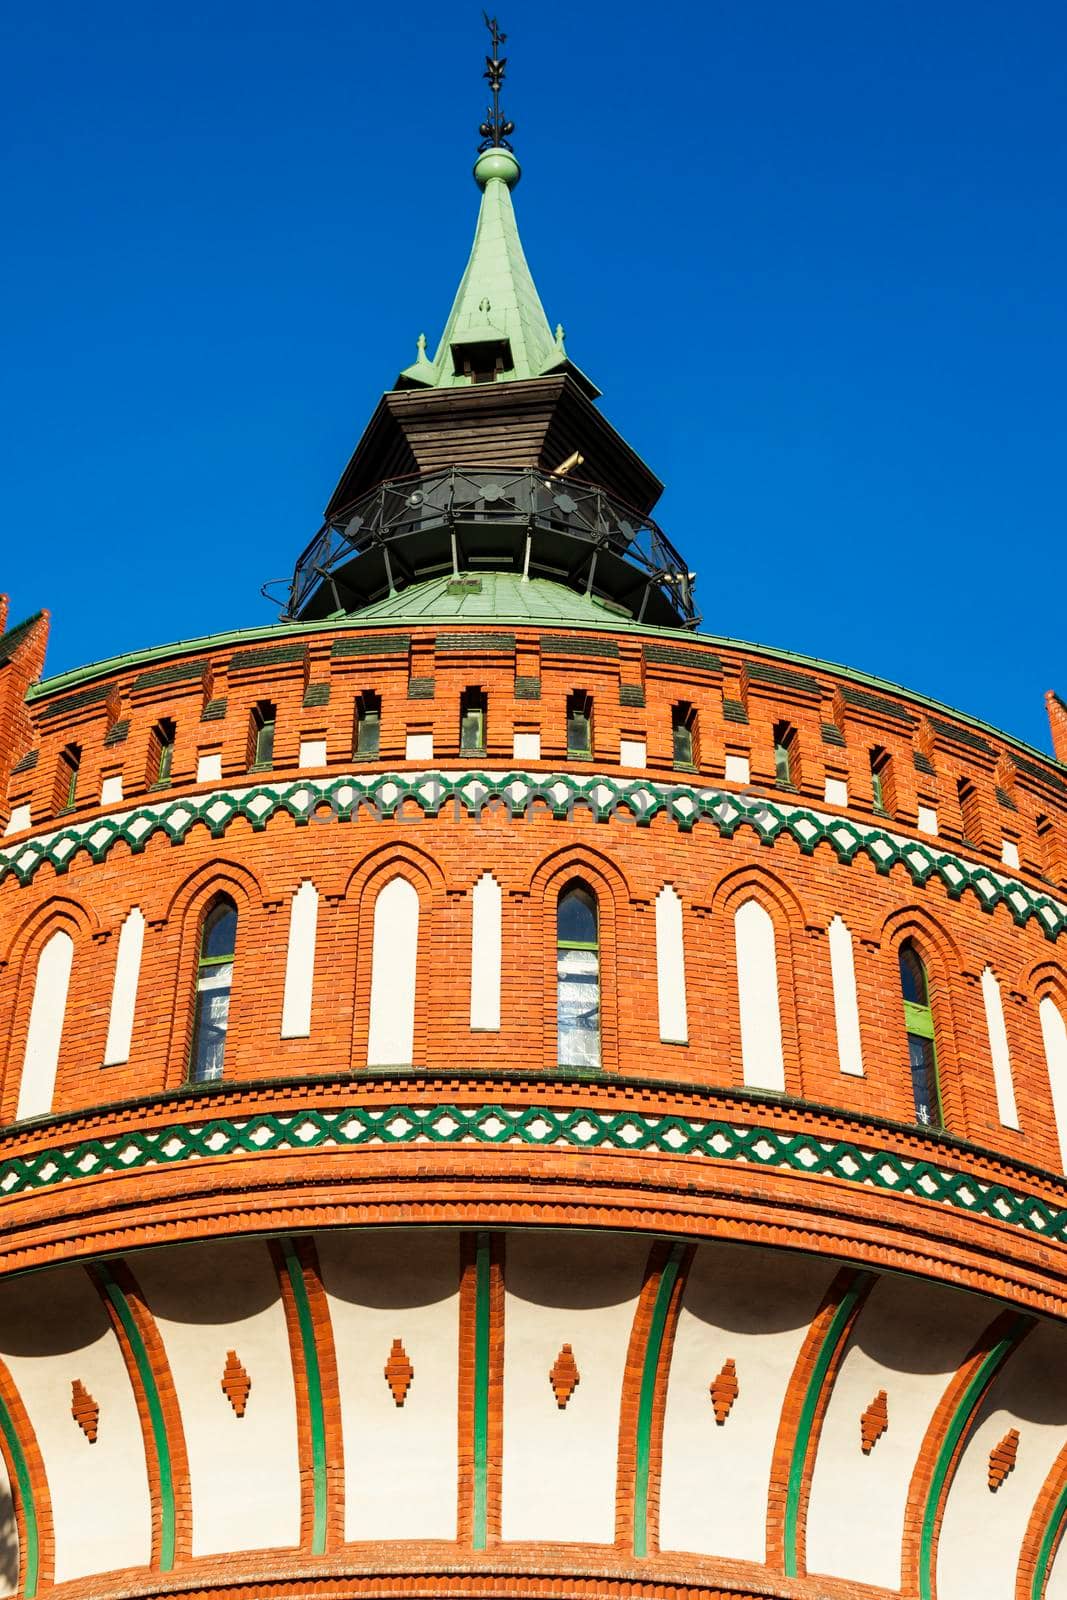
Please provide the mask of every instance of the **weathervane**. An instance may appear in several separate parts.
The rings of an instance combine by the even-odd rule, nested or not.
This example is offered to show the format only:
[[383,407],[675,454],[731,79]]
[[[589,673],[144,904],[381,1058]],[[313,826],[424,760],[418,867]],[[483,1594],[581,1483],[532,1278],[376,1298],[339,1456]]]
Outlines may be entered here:
[[508,60],[499,53],[508,36],[500,31],[496,17],[491,18],[483,11],[483,18],[491,36],[492,54],[486,56],[486,70],[483,77],[488,81],[492,96],[492,104],[487,109],[486,120],[479,127],[483,142],[478,147],[479,153],[494,148],[512,149],[507,136],[514,132],[514,124],[506,119],[500,109],[499,97]]

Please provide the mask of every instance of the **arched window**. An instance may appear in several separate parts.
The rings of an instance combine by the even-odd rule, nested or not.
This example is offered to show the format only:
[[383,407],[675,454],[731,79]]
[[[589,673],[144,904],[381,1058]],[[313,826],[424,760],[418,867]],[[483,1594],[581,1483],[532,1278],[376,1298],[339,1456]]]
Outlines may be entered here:
[[205,1082],[220,1079],[223,1075],[223,1062],[231,993],[238,910],[230,899],[223,897],[216,900],[208,910],[201,928],[197,968],[195,1013],[190,1070],[191,1082]]
[[558,1061],[560,1065],[597,1068],[600,1064],[600,997],[598,919],[596,897],[582,882],[573,879],[561,892],[557,908],[557,1003]]
[[919,1123],[937,1128],[944,1127],[939,1088],[934,1028],[926,968],[914,945],[909,941],[900,946],[899,965],[908,1043],[910,1070],[916,1119]]

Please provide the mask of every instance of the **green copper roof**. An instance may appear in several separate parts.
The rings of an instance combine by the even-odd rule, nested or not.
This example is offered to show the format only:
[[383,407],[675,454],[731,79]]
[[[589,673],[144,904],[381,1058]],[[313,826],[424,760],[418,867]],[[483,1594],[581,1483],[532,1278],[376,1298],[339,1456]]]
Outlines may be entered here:
[[520,240],[510,192],[520,177],[520,166],[509,150],[491,149],[480,156],[473,172],[483,192],[472,250],[434,359],[426,358],[425,337],[420,335],[418,360],[400,375],[400,383],[431,387],[467,386],[471,378],[455,369],[454,348],[507,341],[512,364],[499,374],[503,380],[530,379],[567,364],[561,327],[553,334],[533,281]]
[[421,582],[361,609],[350,620],[361,625],[402,619],[416,624],[445,618],[461,621],[517,621],[582,622],[598,626],[630,620],[587,596],[551,580],[535,578],[524,579],[516,572],[489,571],[477,574],[460,574],[457,580],[449,574]]

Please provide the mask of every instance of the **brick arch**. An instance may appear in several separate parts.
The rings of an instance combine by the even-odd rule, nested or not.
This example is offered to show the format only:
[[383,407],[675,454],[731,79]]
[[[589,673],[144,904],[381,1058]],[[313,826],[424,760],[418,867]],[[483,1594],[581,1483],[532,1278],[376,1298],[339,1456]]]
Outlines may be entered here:
[[741,1045],[741,1015],[737,971],[735,920],[740,908],[752,900],[759,904],[770,917],[774,927],[778,996],[786,1092],[798,1095],[804,1093],[800,1019],[800,1005],[810,1001],[817,978],[807,957],[805,939],[808,920],[803,906],[793,890],[781,878],[759,865],[747,864],[727,872],[711,891],[707,969],[702,978],[718,988],[727,1008],[723,1056],[728,1065],[730,1083],[744,1084],[744,1069]]
[[1053,999],[1060,1007],[1067,1020],[1067,972],[1057,961],[1045,960],[1032,965],[1021,978],[1021,987],[1036,1003],[1047,996]]
[[[963,1008],[981,1008],[980,990],[974,985],[963,988],[960,975],[969,971],[958,945],[939,920],[924,907],[909,905],[894,910],[884,919],[880,932],[880,953],[881,982],[885,994],[900,996],[899,953],[901,946],[910,940],[925,965],[934,1021],[938,1080],[945,1126],[951,1132],[965,1138],[972,1137],[960,1045],[959,1020]],[[887,1014],[898,1017],[899,1036],[889,1039],[891,1049],[896,1043],[902,1073],[908,1061],[902,996],[897,1006],[888,1008]]]
[[[6,962],[0,964],[0,972],[7,966],[7,976],[0,1005],[0,1036],[7,1040],[7,1049],[3,1056],[3,1089],[0,1098],[0,1111],[6,1121],[14,1117],[36,982],[37,963],[44,947],[58,930],[68,933],[74,943],[74,961],[67,1001],[68,1015],[76,1002],[78,986],[92,982],[97,963],[85,957],[93,954],[92,940],[101,932],[98,917],[90,904],[65,895],[52,895],[24,918],[10,945]],[[60,1081],[57,1075],[57,1094]]]
[[[241,981],[243,955],[259,947],[264,920],[263,895],[259,880],[249,869],[227,858],[204,863],[187,876],[173,893],[159,924],[167,929],[165,961],[169,967],[170,1009],[171,1024],[165,1070],[165,1088],[176,1088],[187,1079],[194,1011],[196,962],[203,919],[214,900],[223,894],[234,901],[238,915],[233,988],[227,1034],[227,1047],[250,1017],[249,987]],[[235,1064],[231,1051],[228,1068]]]
[[[348,877],[337,912],[336,931],[341,947],[351,952],[349,992],[353,994],[349,1062],[340,1064],[358,1071],[366,1069],[369,1035],[374,916],[378,894],[398,876],[413,886],[419,898],[413,1062],[418,1065],[426,1064],[429,1045],[429,1012],[436,996],[430,993],[438,974],[434,958],[438,924],[443,922],[451,886],[436,860],[422,849],[403,840],[392,839],[376,847],[360,860]],[[451,959],[440,963],[447,977],[456,969]]]
[[575,840],[560,847],[541,860],[530,877],[528,934],[534,949],[538,940],[542,953],[541,1058],[546,1067],[553,1068],[558,1062],[556,946],[558,894],[573,878],[586,882],[597,898],[600,999],[600,1047],[602,1071],[623,1071],[619,1023],[620,981],[619,951],[623,938],[636,933],[630,913],[631,890],[622,872],[608,856]]

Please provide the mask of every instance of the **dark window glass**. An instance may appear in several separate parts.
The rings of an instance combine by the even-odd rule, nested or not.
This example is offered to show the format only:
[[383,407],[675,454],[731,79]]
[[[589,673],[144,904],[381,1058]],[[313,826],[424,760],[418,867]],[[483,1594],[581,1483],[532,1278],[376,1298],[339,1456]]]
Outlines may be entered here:
[[600,1065],[600,1023],[599,954],[596,899],[583,884],[572,883],[561,893],[557,910],[557,1002],[558,1060],[560,1065],[593,1068]]
[[592,703],[589,697],[583,693],[579,692],[570,696],[567,703],[567,745],[568,753],[574,755],[588,755],[592,753]]
[[155,779],[158,784],[167,784],[171,780],[175,735],[175,726],[170,721],[164,720],[156,727],[156,736],[158,751],[157,769]]
[[269,767],[273,761],[276,711],[274,705],[264,702],[255,708],[252,718],[253,748],[251,765],[255,767]]
[[673,760],[676,766],[688,768],[695,766],[695,735],[696,715],[690,706],[679,705],[675,707],[672,714]]
[[796,778],[794,757],[795,733],[791,726],[785,723],[777,723],[773,730],[776,783],[786,786],[795,786]]
[[216,902],[205,919],[201,933],[197,970],[195,1010],[190,1075],[193,1082],[215,1081],[223,1076],[223,1061],[231,992],[237,921],[236,907],[227,898]]
[[376,759],[380,750],[381,710],[380,699],[375,693],[367,692],[359,697],[357,701],[355,756],[367,759]]
[[486,716],[487,706],[485,693],[476,689],[467,689],[461,699],[460,724],[460,747],[462,751],[475,752],[484,751],[486,742]]
[[76,804],[81,755],[81,747],[76,744],[70,744],[62,754],[60,766],[60,777],[58,803],[61,808],[72,808]]

